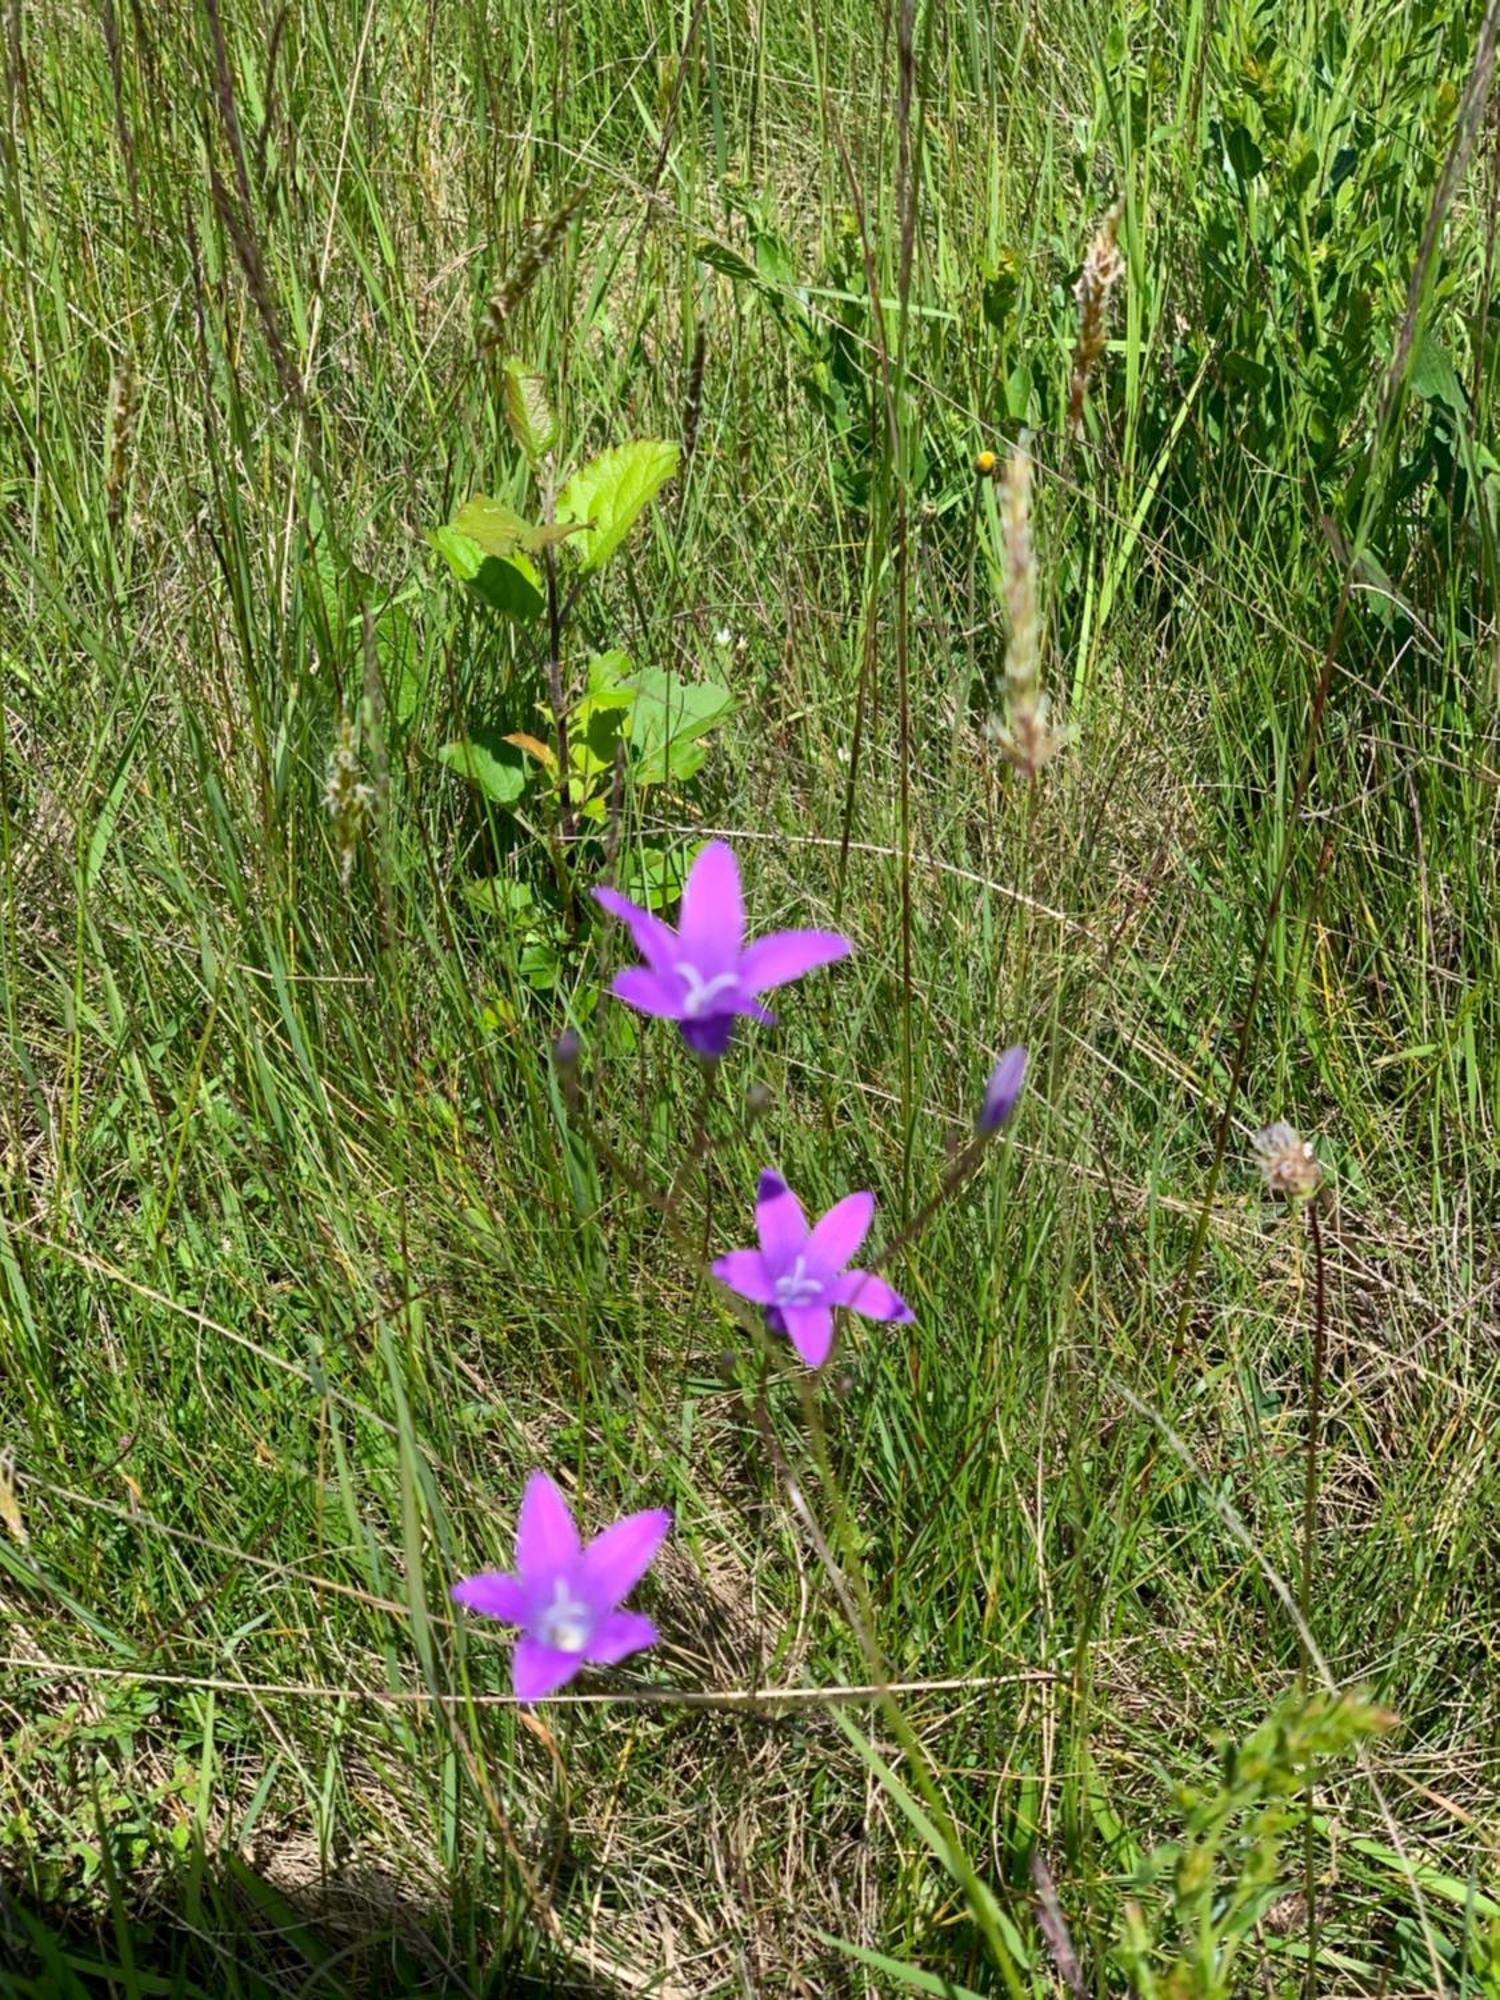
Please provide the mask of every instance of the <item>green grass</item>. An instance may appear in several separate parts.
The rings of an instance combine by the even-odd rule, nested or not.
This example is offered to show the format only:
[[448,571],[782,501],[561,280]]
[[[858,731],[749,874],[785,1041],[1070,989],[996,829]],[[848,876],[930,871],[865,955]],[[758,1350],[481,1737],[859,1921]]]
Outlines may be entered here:
[[[919,1817],[920,1768],[865,1689],[869,1668],[758,1429],[743,1336],[682,1245],[743,1242],[757,1167],[773,1158],[811,1202],[870,1186],[889,1237],[934,1189],[999,1047],[1029,1042],[1033,1083],[1010,1135],[896,1267],[916,1326],[854,1329],[823,1400],[832,1460],[902,1708],[1035,1994],[1062,1990],[1037,1921],[1032,1857],[1044,1855],[1090,1994],[1129,1990],[1117,1956],[1144,1855],[1295,1682],[1313,1268],[1304,1230],[1258,1190],[1249,1134],[1279,1116],[1314,1136],[1327,1169],[1328,1361],[1310,1634],[1334,1684],[1367,1686],[1401,1726],[1318,1773],[1319,1994],[1500,1994],[1497,1195],[1500,969],[1491,146],[1464,124],[1482,9],[1453,0],[1030,8],[948,0],[917,13],[912,275],[902,310],[897,24],[875,7],[305,0],[210,7],[56,4],[5,11],[0,502],[0,967],[4,1006],[0,1421],[25,1537],[0,1531],[0,1992],[7,1994],[776,1993],[1014,1992]],[[540,733],[541,640],[465,604],[421,536],[477,489],[527,502],[480,317],[537,222],[590,189],[506,334],[555,387],[575,459],[629,435],[676,437],[700,329],[703,408],[692,462],[575,611],[568,671],[595,645],[732,687],[740,705],[697,779],[623,797],[624,848],[730,833],[757,923],[842,921],[858,955],[784,998],[782,1028],[738,1040],[692,1160],[700,1081],[668,1033],[589,1006],[619,941],[584,929],[546,992],[523,977],[523,936],[462,892],[497,871],[547,891],[544,848],[483,808],[435,753],[471,725]],[[677,1532],[643,1592],[664,1645],[529,1717],[511,1707],[502,1636],[449,1616],[448,1581],[507,1559],[521,1478],[538,1463],[573,1485],[587,1520],[668,1502]],[[1006,773],[987,737],[1005,658],[994,496],[971,462],[1033,427],[1048,679],[1079,735],[1034,788]],[[382,620],[390,795],[343,888],[321,790],[339,716],[366,683],[365,609]],[[1122,190],[1128,270],[1078,446],[1063,443],[1075,278],[1100,214]],[[1304,1990],[1301,1818],[1232,1990]],[[792,1373],[777,1372],[768,1421],[831,1529]],[[569,1112],[546,1051],[570,1019],[583,1028],[580,1110]]]

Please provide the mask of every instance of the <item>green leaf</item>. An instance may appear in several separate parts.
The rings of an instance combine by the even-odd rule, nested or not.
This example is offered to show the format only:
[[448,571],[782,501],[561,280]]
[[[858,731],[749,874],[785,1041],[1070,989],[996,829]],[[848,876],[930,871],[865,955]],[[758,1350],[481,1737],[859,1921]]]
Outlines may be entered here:
[[1410,384],[1412,391],[1424,401],[1441,403],[1462,419],[1468,415],[1466,398],[1453,364],[1443,345],[1429,332],[1424,331],[1418,337],[1411,365]]
[[412,720],[425,689],[425,663],[420,659],[415,625],[409,613],[401,605],[391,605],[376,620],[376,642],[383,678],[388,689],[394,689],[390,697],[395,723],[402,728]]
[[453,516],[451,528],[471,540],[488,556],[507,560],[522,544],[528,525],[516,511],[504,502],[484,495],[475,495]]
[[685,872],[680,852],[654,847],[631,850],[622,856],[617,882],[618,889],[653,912],[674,904],[681,898]]
[[734,698],[729,690],[714,682],[690,683],[653,668],[640,669],[631,679],[635,694],[628,728],[633,775],[638,786],[664,782],[669,777],[682,782],[701,767],[707,752],[700,740],[734,709]]
[[462,893],[471,904],[488,914],[521,917],[531,912],[534,899],[529,885],[504,875],[465,882],[462,886]]
[[556,444],[558,430],[557,420],[549,401],[544,377],[513,357],[505,361],[503,393],[505,414],[518,444],[534,466]]
[[540,615],[544,602],[535,568],[519,550],[506,560],[487,554],[471,535],[451,526],[429,529],[425,540],[444,558],[455,577],[476,592],[492,609],[524,621]]
[[910,1965],[869,1948],[860,1946],[821,1930],[816,1933],[821,1942],[886,1977],[907,1990],[938,1996],[940,2000],[982,2000],[973,1989],[958,1985],[944,1977]]
[[587,523],[587,532],[579,535],[574,543],[585,571],[597,570],[616,552],[640,514],[677,470],[679,451],[674,441],[645,439],[608,449],[574,473],[558,498],[556,513],[559,523]]
[[505,809],[514,806],[525,792],[528,774],[526,760],[518,748],[484,731],[478,736],[448,742],[438,753],[438,762],[469,780],[491,801]]

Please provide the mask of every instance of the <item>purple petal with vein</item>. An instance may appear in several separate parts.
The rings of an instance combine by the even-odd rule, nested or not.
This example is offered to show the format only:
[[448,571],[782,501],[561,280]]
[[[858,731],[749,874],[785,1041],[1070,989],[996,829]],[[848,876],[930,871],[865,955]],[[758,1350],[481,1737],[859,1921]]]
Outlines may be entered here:
[[886,1322],[909,1323],[914,1319],[914,1314],[904,1301],[885,1280],[874,1274],[853,1269],[840,1275],[831,1288],[832,1303],[855,1311],[868,1318]]
[[819,1368],[826,1361],[832,1345],[833,1317],[831,1307],[814,1305],[800,1308],[782,1307],[782,1315],[791,1343],[808,1367]]
[[658,1633],[652,1621],[644,1615],[628,1611],[615,1611],[600,1621],[593,1634],[585,1654],[591,1664],[612,1665],[632,1654],[658,1643]]
[[867,1236],[873,1219],[875,1203],[872,1193],[856,1192],[844,1197],[815,1224],[808,1239],[806,1253],[809,1265],[814,1270],[829,1272],[841,1270],[858,1251]]
[[548,1578],[568,1569],[579,1553],[579,1542],[573,1519],[561,1492],[544,1472],[534,1471],[527,1480],[518,1520],[516,1544],[518,1572],[528,1590],[534,1587],[535,1578]]
[[795,930],[772,933],[750,945],[740,958],[740,975],[745,985],[753,991],[759,992],[795,979],[814,969],[847,956],[852,948],[849,940],[840,934],[816,930]]
[[535,1702],[555,1691],[575,1676],[583,1663],[583,1654],[562,1651],[529,1636],[523,1636],[517,1641],[512,1662],[513,1689],[517,1698],[524,1702]]
[[600,1533],[585,1548],[579,1573],[580,1592],[597,1614],[616,1608],[646,1571],[673,1523],[670,1510],[648,1510],[629,1516]]
[[483,1573],[453,1584],[450,1594],[453,1601],[483,1615],[515,1625],[525,1625],[530,1614],[530,1596],[517,1577],[507,1573]]

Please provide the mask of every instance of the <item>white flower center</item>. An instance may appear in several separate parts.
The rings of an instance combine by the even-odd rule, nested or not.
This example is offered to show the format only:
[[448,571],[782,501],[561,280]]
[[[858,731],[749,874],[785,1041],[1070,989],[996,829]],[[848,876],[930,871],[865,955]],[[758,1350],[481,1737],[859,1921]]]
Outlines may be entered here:
[[592,1635],[594,1620],[589,1608],[571,1595],[566,1580],[557,1578],[552,1602],[542,1609],[536,1620],[536,1637],[547,1646],[568,1654],[582,1653]]
[[713,1011],[714,1002],[720,994],[737,989],[740,983],[737,973],[724,972],[706,981],[696,966],[679,961],[673,968],[688,989],[683,1000],[684,1013],[688,1019],[697,1019]]
[[804,1255],[797,1255],[791,1269],[776,1279],[774,1289],[777,1307],[799,1309],[815,1303],[822,1295],[824,1288],[822,1280],[806,1274]]

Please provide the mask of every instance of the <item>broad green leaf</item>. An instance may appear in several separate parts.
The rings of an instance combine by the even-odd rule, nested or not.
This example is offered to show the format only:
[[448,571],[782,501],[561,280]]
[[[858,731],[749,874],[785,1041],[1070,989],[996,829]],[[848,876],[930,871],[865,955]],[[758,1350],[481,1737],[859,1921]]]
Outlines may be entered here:
[[454,516],[450,527],[469,538],[488,556],[504,559],[512,556],[521,545],[528,526],[523,518],[505,502],[483,495],[474,495]]
[[673,905],[681,898],[685,870],[680,852],[654,847],[631,849],[622,856],[617,881],[618,888],[633,900],[654,911]]
[[519,446],[534,466],[556,444],[558,428],[556,417],[550,405],[544,378],[513,357],[505,361],[503,394],[506,417]]
[[438,759],[444,765],[470,781],[495,804],[508,808],[516,804],[526,789],[527,769],[522,751],[501,739],[482,740],[472,737],[449,742],[438,753]]
[[706,748],[699,740],[728,716],[735,704],[729,690],[714,682],[692,683],[650,667],[636,671],[632,680],[635,693],[628,730],[634,779],[639,786],[664,782],[668,777],[681,781],[693,775],[706,758]]
[[451,524],[452,529],[469,537],[486,555],[503,560],[514,560],[518,552],[534,555],[585,531],[582,523],[545,525],[528,522],[504,501],[477,494],[459,510]]
[[504,876],[496,876],[463,883],[463,894],[470,903],[489,914],[523,917],[532,910],[534,899],[529,885]]
[[544,602],[536,571],[526,557],[518,551],[505,560],[486,554],[472,536],[453,527],[437,527],[428,531],[426,541],[444,558],[455,577],[475,591],[492,609],[522,620],[534,619],[542,611]]
[[1412,391],[1424,401],[1441,403],[1461,419],[1468,415],[1467,401],[1452,361],[1442,344],[1432,333],[1424,331],[1418,338],[1411,365],[1410,384]]
[[677,471],[679,452],[675,441],[646,439],[608,449],[574,473],[558,498],[556,513],[559,523],[587,523],[587,530],[573,541],[584,571],[597,570],[616,552],[644,508]]
[[637,698],[636,689],[624,678],[633,671],[633,661],[623,650],[618,648],[591,655],[587,665],[587,692],[574,709],[573,716],[580,725],[589,726],[596,715],[623,711],[633,706]]
[[420,657],[415,626],[409,613],[401,605],[391,605],[376,620],[376,642],[382,673],[396,724],[402,728],[412,720],[425,688],[425,664]]

